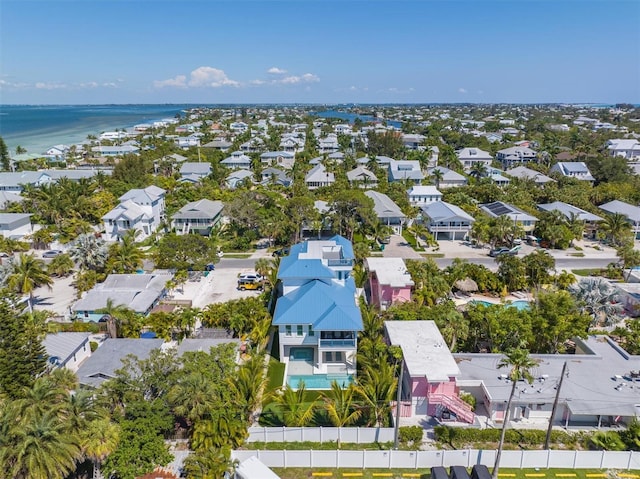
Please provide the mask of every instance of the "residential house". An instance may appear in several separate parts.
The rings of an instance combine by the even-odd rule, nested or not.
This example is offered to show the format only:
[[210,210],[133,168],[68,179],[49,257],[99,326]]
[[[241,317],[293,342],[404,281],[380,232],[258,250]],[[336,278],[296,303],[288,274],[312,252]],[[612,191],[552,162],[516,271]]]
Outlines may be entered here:
[[249,125],[245,123],[240,121],[241,122],[234,122],[229,125],[229,129],[233,132],[239,134],[241,134],[247,131],[249,127]]
[[595,238],[597,233],[598,223],[603,220],[603,218],[594,214],[588,212],[572,205],[558,201],[547,204],[537,204],[538,209],[545,211],[558,211],[568,219],[575,217],[585,222],[585,230],[584,234],[589,238]]
[[5,238],[17,240],[23,240],[25,236],[32,234],[34,230],[31,223],[31,214],[17,213],[0,213],[0,235]]
[[305,139],[303,134],[298,133],[298,134],[283,135],[280,142],[279,146],[280,150],[287,152],[295,153],[300,152],[304,149],[305,143]]
[[263,169],[261,173],[262,179],[262,184],[278,184],[283,186],[288,187],[292,184],[292,179],[282,170],[272,167],[268,167]]
[[339,151],[339,146],[338,139],[336,134],[331,133],[324,137],[321,137],[318,141],[318,148],[317,148],[320,153],[333,153]]
[[626,159],[630,162],[640,162],[640,142],[636,139],[612,139],[607,141],[606,147],[611,156],[620,156]]
[[254,137],[240,145],[240,150],[245,153],[253,153],[262,151],[265,147],[264,140],[259,137]]
[[235,469],[235,479],[279,479],[281,478],[255,456],[252,456],[239,463]]
[[334,126],[334,132],[337,134],[342,134],[349,135],[352,133],[352,129],[351,125],[347,124],[339,124]]
[[[552,422],[556,425],[580,427],[619,426],[640,415],[637,389],[640,367],[640,356],[630,355],[609,337],[600,335],[583,339],[575,338],[576,354],[532,354],[530,358],[538,362],[533,371],[534,381],[530,384],[526,381],[518,381],[511,406],[510,420],[524,422],[538,428],[546,428],[552,415],[554,400],[558,396],[558,403]],[[500,354],[486,354],[461,353],[452,355],[460,368],[456,383],[461,389],[472,394],[487,413],[491,425],[503,422],[506,414],[505,408],[513,384],[509,378],[507,369],[500,371],[495,368],[505,357]],[[567,367],[565,379],[559,392],[557,388],[565,363]]]
[[490,153],[475,147],[467,147],[456,152],[459,160],[466,171],[470,171],[474,165],[481,164],[488,168],[490,167],[493,160],[493,158]]
[[212,232],[210,231],[219,224],[222,218],[223,203],[219,201],[214,201],[207,199],[201,199],[201,200],[190,202],[178,210],[172,217],[172,227],[178,235],[193,233],[199,234],[207,236]]
[[[416,321],[384,321],[385,338],[390,345],[399,347],[402,351],[404,372],[401,388],[401,397],[403,406],[400,417],[423,417],[426,421],[428,416],[435,417],[444,420],[456,419],[461,422],[476,423],[475,416],[469,405],[460,399],[460,388],[456,382],[461,373],[460,369],[443,338],[434,321],[426,320]],[[495,364],[491,371],[495,374]]]
[[69,146],[62,144],[58,144],[60,145],[55,145],[49,148],[44,152],[44,156],[50,160],[57,161],[64,161],[69,151]]
[[156,231],[164,217],[165,207],[165,190],[154,186],[150,186],[144,189],[133,189],[123,195],[119,198],[120,204],[102,217],[105,231],[102,238],[106,241],[118,241],[128,230],[135,230],[139,232],[135,238],[139,241],[143,240]]
[[0,191],[7,191],[19,193],[23,190],[24,185],[38,187],[49,183],[58,181],[62,178],[66,178],[71,181],[76,182],[83,178],[91,178],[99,172],[106,175],[110,175],[112,170],[84,169],[63,170],[53,169],[45,169],[47,170],[12,172],[0,172]]
[[557,173],[563,176],[591,182],[595,181],[595,179],[584,162],[563,162],[561,161],[552,166],[549,173]]
[[88,358],[87,358],[79,368],[76,373],[81,387],[98,389],[105,381],[116,377],[116,371],[123,367],[122,360],[128,356],[133,355],[142,360],[148,359],[152,352],[160,349],[164,341],[161,339],[137,339],[109,338]]
[[127,154],[135,154],[139,151],[138,147],[131,145],[119,145],[107,146],[99,145],[101,146],[92,147],[91,150],[96,153],[102,156],[107,157],[112,157],[121,156]]
[[223,138],[215,139],[203,145],[202,144],[202,148],[208,148],[224,152],[226,152],[232,147],[233,143]]
[[282,258],[278,272],[280,283],[272,324],[278,328],[280,360],[286,364],[285,371],[286,383],[294,388],[299,387],[301,379],[305,381],[308,389],[330,389],[332,380],[336,380],[340,385],[345,386],[352,382],[356,369],[357,335],[363,328],[361,313],[357,304],[355,283],[351,275],[355,257],[351,243],[343,237],[335,236],[329,240],[309,240],[292,246],[289,255]]
[[[436,188],[441,189],[463,186],[467,185],[468,179],[464,176],[450,169],[440,166],[436,166],[438,167],[429,168],[428,173],[432,181],[436,184]],[[434,174],[435,170],[439,170],[442,174],[442,179],[438,180],[435,179]]]
[[240,151],[236,151],[219,163],[223,165],[228,168],[236,170],[239,169],[250,169],[252,161],[251,158]]
[[103,283],[99,283],[90,290],[73,306],[73,310],[78,319],[95,322],[99,321],[105,314],[100,312],[105,308],[110,300],[114,306],[124,306],[140,314],[147,315],[152,309],[166,295],[166,283],[174,277],[172,273],[153,273],[151,274],[109,274]]
[[310,170],[305,176],[305,183],[310,191],[311,190],[316,189],[320,187],[331,186],[335,181],[335,177],[334,173],[326,170],[325,166],[321,163],[319,163]]
[[503,169],[509,169],[519,165],[525,165],[534,162],[538,162],[537,152],[527,147],[521,147],[515,146],[500,150],[496,154],[497,161],[501,162]]
[[212,170],[210,162],[184,162],[180,169],[180,174],[181,176],[180,181],[185,181],[193,183],[198,183],[210,175]]
[[123,131],[108,131],[100,134],[99,139],[99,141],[114,141],[126,138],[127,137],[127,133]]
[[483,136],[491,143],[495,143],[503,141],[502,140],[503,136],[501,133],[495,132],[490,132],[482,135]]
[[486,169],[486,173],[483,176],[489,179],[498,186],[503,187],[508,185],[511,180],[503,175],[504,171],[497,168],[490,167]]
[[613,214],[617,213],[625,216],[631,225],[632,231],[635,239],[640,241],[640,207],[636,206],[618,200],[614,200],[599,206],[600,209],[608,213]]
[[397,303],[410,302],[412,290],[414,283],[410,275],[402,258],[383,257],[377,258],[370,257],[365,259],[365,263],[366,267],[369,272],[368,281],[365,287],[370,303],[383,310],[385,310],[392,305]]
[[50,368],[66,368],[76,373],[81,363],[91,355],[91,350],[89,342],[92,333],[84,332],[60,332],[55,334],[47,334],[43,342],[44,347],[48,357],[47,363]]
[[[409,160],[397,160],[389,159],[391,160],[388,164],[388,178],[389,182],[394,182],[398,181],[412,183],[416,185],[420,184],[424,178],[424,175],[421,169],[419,161]],[[379,162],[385,157],[375,157]]]
[[413,151],[418,150],[421,145],[422,147],[424,140],[427,138],[423,135],[419,134],[402,134],[402,140],[404,147],[408,149]]
[[523,166],[520,166],[510,169],[505,172],[508,176],[525,180],[532,180],[536,185],[544,187],[548,183],[555,182],[555,180],[537,171],[528,168]]
[[406,219],[406,215],[401,210],[398,205],[394,202],[385,194],[372,190],[368,190],[364,194],[373,200],[374,204],[374,211],[380,223],[392,228],[395,234],[402,234],[402,230]]
[[372,172],[363,166],[359,166],[354,169],[346,173],[349,183],[353,186],[357,186],[364,189],[373,188],[377,187],[378,179],[376,175]]
[[490,217],[495,218],[502,216],[506,216],[512,221],[514,225],[519,225],[525,233],[530,233],[535,229],[535,225],[538,220],[537,218],[512,205],[499,201],[480,205],[480,209]]
[[439,201],[421,206],[422,215],[423,219],[430,233],[438,240],[442,238],[452,240],[463,239],[469,235],[472,225],[476,220],[457,206],[441,201]]
[[3,210],[13,203],[18,203],[22,202],[23,198],[20,194],[12,191],[4,191],[0,190],[0,210]]
[[225,183],[227,187],[231,189],[235,189],[241,184],[253,183],[253,172],[247,169],[239,169],[229,174],[225,179]]
[[430,203],[438,201],[442,201],[442,194],[435,186],[427,185],[419,185],[413,186],[407,190],[408,197],[411,204],[415,206],[419,206]]
[[632,271],[628,279],[629,282],[622,283],[616,282],[611,282],[611,284],[616,290],[618,294],[618,301],[623,304],[626,314],[632,317],[636,317],[640,316],[640,284],[637,272]]
[[266,152],[261,154],[260,158],[263,165],[271,166],[279,168],[292,169],[294,165],[295,161],[295,154],[290,152],[284,151],[276,151],[274,152]]
[[180,148],[185,150],[194,147],[200,147],[200,137],[195,135],[191,135],[186,137],[179,137],[174,139],[174,143]]

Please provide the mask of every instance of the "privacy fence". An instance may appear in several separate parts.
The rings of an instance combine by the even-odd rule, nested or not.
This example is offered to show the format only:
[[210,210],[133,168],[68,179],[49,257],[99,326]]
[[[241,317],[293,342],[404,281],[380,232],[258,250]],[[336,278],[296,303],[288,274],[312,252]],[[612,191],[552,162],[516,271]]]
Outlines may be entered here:
[[[355,469],[378,468],[407,468],[411,469],[458,465],[469,467],[480,463],[491,468],[494,464],[496,451],[467,449],[463,450],[419,451],[405,451],[391,450],[387,451],[371,450],[358,451],[332,450],[241,450],[232,452],[233,458],[242,461],[252,456],[257,456],[259,460],[269,467],[302,468],[351,468]],[[510,468],[551,468],[640,470],[640,452],[579,451],[544,450],[542,451],[504,451],[501,460],[501,467]]]
[[249,435],[247,442],[313,442],[317,443],[330,442],[343,442],[363,444],[373,443],[377,442],[382,443],[394,441],[394,428],[370,428],[348,427],[339,428],[333,427],[250,427],[248,431]]

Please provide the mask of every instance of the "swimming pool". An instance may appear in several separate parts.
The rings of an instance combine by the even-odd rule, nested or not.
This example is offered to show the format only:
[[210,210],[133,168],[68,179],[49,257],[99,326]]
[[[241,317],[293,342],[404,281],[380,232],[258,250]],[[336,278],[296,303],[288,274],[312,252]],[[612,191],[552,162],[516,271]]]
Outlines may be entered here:
[[317,374],[315,375],[292,375],[287,377],[287,384],[291,387],[296,389],[299,387],[300,381],[303,381],[306,389],[329,390],[333,381],[337,381],[341,387],[346,388],[355,381],[353,375],[337,375]]
[[524,310],[530,310],[530,302],[522,300],[514,301],[510,303],[493,303],[486,301],[478,300],[474,300],[470,302],[476,304],[481,304],[485,306],[501,305],[505,307],[512,307],[518,309],[519,311]]

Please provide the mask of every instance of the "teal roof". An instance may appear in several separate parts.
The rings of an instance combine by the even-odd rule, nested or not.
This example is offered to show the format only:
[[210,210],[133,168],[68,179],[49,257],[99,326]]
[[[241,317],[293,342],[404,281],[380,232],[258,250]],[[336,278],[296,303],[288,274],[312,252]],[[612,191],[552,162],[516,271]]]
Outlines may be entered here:
[[312,279],[332,279],[335,275],[333,271],[322,263],[321,259],[305,259],[301,260],[297,258],[297,256],[290,255],[282,258],[278,274],[279,279],[305,278]]
[[364,330],[360,311],[355,302],[355,290],[353,281],[349,281],[344,285],[333,283],[327,284],[319,280],[313,280],[299,288],[279,298],[275,309],[273,323],[275,325],[296,325],[300,324],[313,325],[314,330],[351,331],[357,331]]
[[329,240],[335,241],[337,245],[342,246],[343,252],[343,259],[355,259],[355,255],[354,255],[352,243],[341,235],[336,235]]

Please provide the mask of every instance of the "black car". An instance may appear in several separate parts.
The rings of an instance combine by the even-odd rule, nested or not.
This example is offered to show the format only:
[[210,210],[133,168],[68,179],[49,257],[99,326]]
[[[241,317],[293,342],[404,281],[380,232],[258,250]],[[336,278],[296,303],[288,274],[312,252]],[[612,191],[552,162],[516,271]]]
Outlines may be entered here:
[[503,255],[517,255],[519,247],[511,248],[505,247],[501,247],[499,248],[495,248],[490,251],[489,255],[492,257],[497,257]]
[[281,257],[289,255],[290,249],[290,248],[286,247],[288,248],[283,248],[276,250],[272,253],[272,256],[277,257]]

